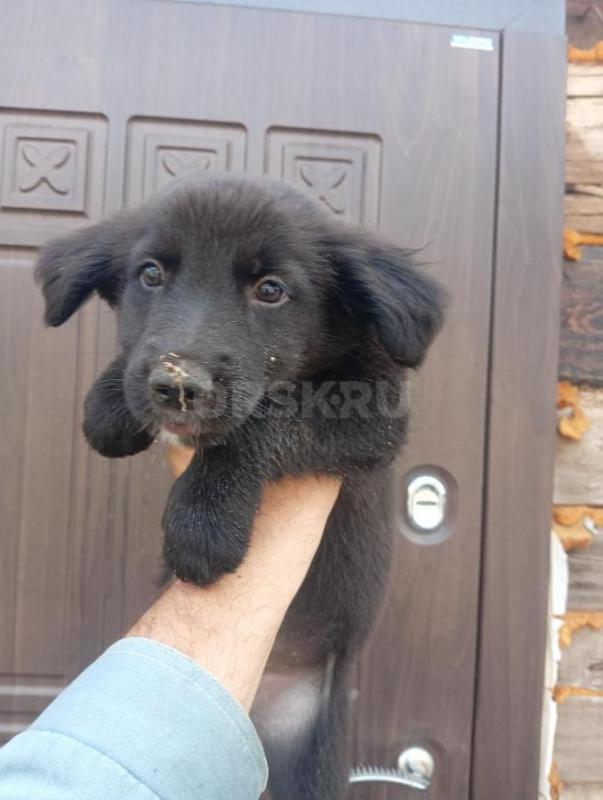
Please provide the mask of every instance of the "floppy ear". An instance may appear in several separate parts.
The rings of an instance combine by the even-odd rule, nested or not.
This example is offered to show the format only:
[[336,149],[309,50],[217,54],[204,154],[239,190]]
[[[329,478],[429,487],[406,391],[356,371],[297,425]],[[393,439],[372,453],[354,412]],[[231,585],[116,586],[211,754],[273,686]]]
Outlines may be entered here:
[[330,256],[336,267],[339,289],[343,294],[344,307],[355,317],[363,318],[373,325],[381,343],[392,359],[403,366],[413,368],[420,366],[432,341],[443,323],[446,294],[440,285],[412,264],[412,252],[381,242],[365,233],[341,230],[332,238],[329,245]]
[[35,279],[40,284],[46,303],[45,320],[48,325],[58,326],[65,322],[95,291],[112,306],[116,304],[120,294],[124,267],[124,240],[120,233],[124,226],[117,219],[83,229],[51,242],[41,250],[35,269]]

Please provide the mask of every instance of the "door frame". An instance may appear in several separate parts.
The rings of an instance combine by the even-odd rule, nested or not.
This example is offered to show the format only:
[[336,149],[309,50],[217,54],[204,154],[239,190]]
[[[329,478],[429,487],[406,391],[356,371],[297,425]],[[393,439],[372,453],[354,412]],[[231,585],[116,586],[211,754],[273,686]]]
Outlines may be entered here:
[[497,197],[486,450],[480,610],[471,787],[474,800],[498,800],[504,787],[504,795],[519,800],[534,800],[538,795],[548,599],[550,534],[555,437],[555,414],[560,306],[566,44],[564,31],[544,32],[537,25],[552,7],[563,8],[563,0],[556,0],[546,8],[539,2],[529,6],[501,30],[501,71]]
[[565,3],[558,0],[461,0],[432,0],[428,3],[418,3],[414,0],[169,0],[173,2],[181,2],[271,10],[303,12],[311,14],[322,14],[440,25],[448,27],[454,26],[502,32],[520,19],[530,30],[563,34],[565,19]]

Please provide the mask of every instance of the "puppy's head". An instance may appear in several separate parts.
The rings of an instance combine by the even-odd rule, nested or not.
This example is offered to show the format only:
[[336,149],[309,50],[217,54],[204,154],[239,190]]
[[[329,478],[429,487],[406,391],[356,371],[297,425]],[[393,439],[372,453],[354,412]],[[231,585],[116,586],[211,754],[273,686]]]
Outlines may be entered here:
[[[442,319],[442,293],[436,284],[411,266],[406,253],[364,233],[340,225],[304,195],[283,185],[228,177],[180,186],[144,207],[130,211],[52,243],[42,251],[36,272],[46,300],[46,322],[60,326],[95,291],[117,310],[124,361],[123,384],[125,402],[132,417],[153,434],[162,428],[174,434],[216,441],[252,412],[272,382],[310,377],[344,356],[348,343],[370,337],[391,358],[392,366],[418,367]],[[353,333],[350,341],[341,336],[342,328]]]

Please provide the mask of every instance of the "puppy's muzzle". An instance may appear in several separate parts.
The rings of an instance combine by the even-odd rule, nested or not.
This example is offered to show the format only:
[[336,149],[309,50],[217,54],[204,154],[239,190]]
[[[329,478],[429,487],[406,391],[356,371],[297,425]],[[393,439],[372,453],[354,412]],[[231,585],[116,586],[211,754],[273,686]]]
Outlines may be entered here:
[[172,409],[183,412],[198,409],[204,406],[211,406],[215,400],[215,389],[214,382],[210,374],[201,367],[195,366],[186,361],[166,358],[150,373],[148,380],[149,393],[154,403],[159,407],[166,410]]

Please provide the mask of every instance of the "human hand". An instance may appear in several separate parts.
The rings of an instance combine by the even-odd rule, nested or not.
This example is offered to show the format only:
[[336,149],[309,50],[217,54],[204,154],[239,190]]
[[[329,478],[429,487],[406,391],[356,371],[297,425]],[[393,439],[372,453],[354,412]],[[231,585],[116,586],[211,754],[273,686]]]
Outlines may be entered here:
[[[201,587],[175,580],[127,634],[153,639],[178,649],[213,674],[246,708],[250,708],[276,635],[286,611],[302,583],[318,547],[329,515],[339,492],[340,480],[324,476],[305,476],[300,478],[289,477],[264,487],[261,504],[253,526],[250,548],[244,561],[235,573],[225,576],[211,586]],[[185,470],[193,451],[171,454],[170,462],[175,475]]]

